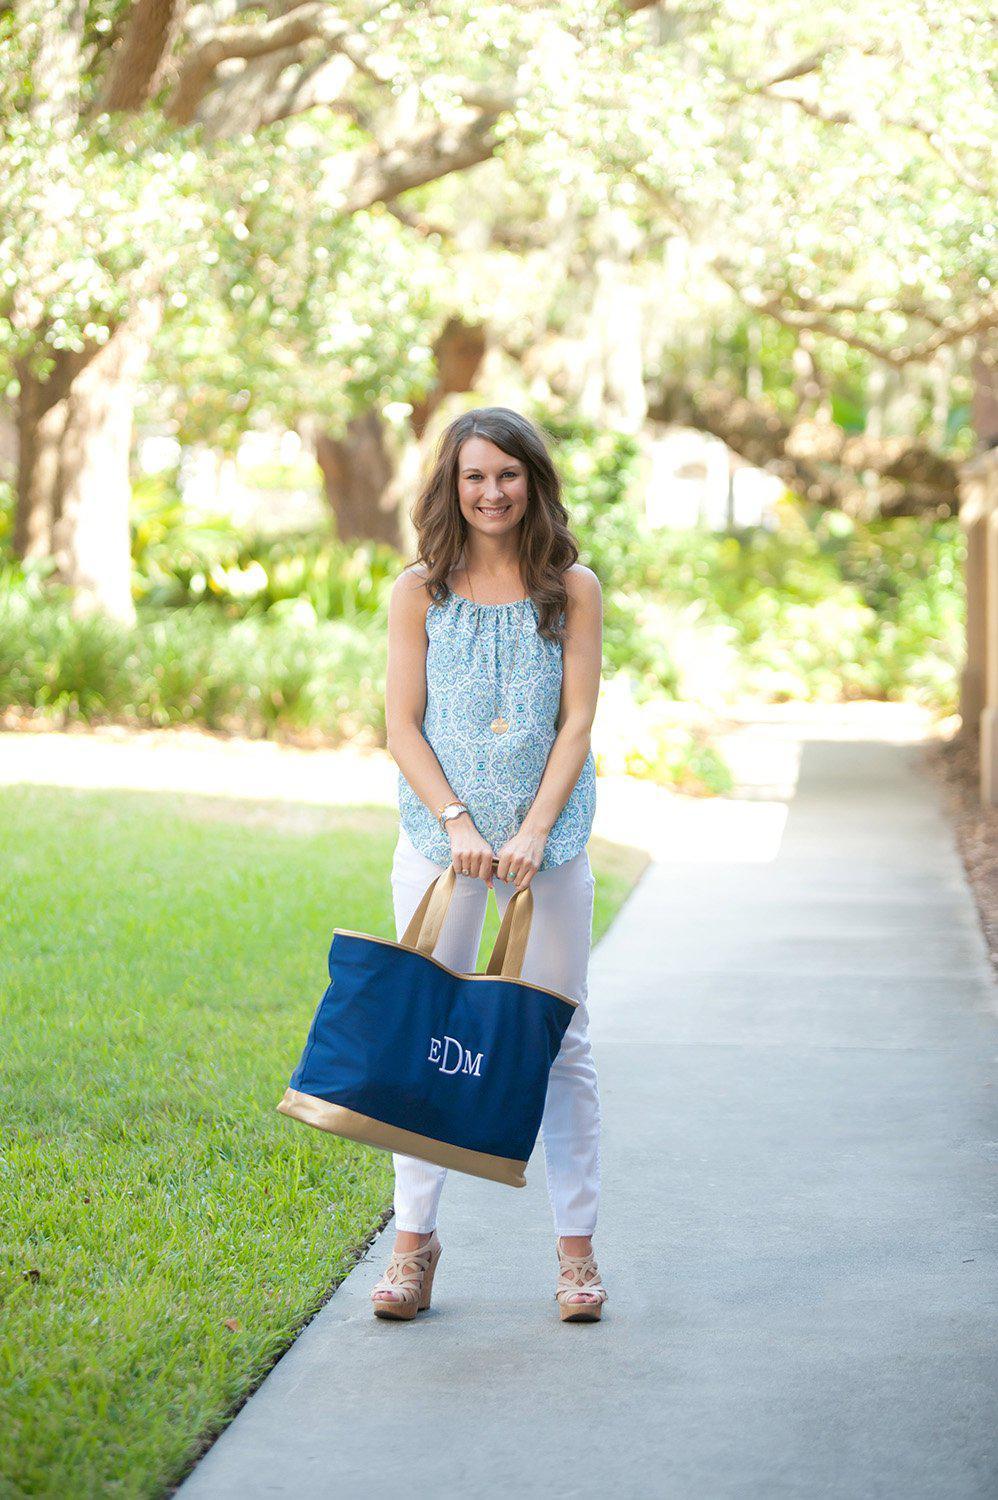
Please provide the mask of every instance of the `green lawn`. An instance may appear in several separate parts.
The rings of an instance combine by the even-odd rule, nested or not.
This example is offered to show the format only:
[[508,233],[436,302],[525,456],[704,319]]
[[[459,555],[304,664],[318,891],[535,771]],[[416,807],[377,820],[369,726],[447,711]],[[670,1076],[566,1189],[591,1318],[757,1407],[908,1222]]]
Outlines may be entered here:
[[[0,1073],[4,1103],[0,1371],[0,1496],[155,1496],[177,1480],[340,1281],[391,1207],[389,1155],[304,1128],[275,1112],[327,979],[326,956],[334,925],[395,937],[388,874],[398,819],[389,809],[330,810],[183,796],[18,787],[0,790]],[[594,939],[603,932],[643,867],[645,857],[593,840],[589,848],[598,883]],[[486,954],[499,924],[492,899],[481,951]]]

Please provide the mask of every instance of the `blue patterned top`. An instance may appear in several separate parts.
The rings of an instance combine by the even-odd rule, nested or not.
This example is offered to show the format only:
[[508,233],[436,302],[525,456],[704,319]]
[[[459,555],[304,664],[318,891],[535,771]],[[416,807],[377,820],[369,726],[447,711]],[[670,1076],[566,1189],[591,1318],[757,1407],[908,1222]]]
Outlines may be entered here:
[[[497,856],[503,844],[517,831],[536,794],[556,734],[562,682],[562,644],[537,634],[538,612],[531,598],[496,605],[478,604],[452,591],[441,605],[431,602],[427,611],[426,702],[422,730],[457,797],[467,804],[475,825]],[[546,839],[540,870],[563,864],[584,848],[591,832],[596,802],[595,760],[590,750],[576,783]],[[401,824],[417,850],[444,867],[451,862],[450,837],[399,771],[398,796]],[[497,705],[510,725],[505,733],[495,733],[490,727]]]

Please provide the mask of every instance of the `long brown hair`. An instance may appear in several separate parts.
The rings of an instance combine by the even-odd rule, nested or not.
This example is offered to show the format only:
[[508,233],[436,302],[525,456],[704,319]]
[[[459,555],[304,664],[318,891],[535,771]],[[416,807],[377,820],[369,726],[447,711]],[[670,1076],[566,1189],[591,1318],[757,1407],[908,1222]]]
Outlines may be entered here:
[[411,517],[417,536],[417,561],[427,569],[424,584],[435,604],[444,604],[451,591],[446,580],[459,561],[469,528],[460,508],[457,479],[459,456],[463,443],[478,435],[525,465],[528,477],[528,501],[520,525],[519,565],[524,584],[538,611],[538,633],[561,642],[563,630],[558,614],[567,607],[567,592],[563,574],[579,558],[579,549],[569,528],[569,514],[561,498],[561,482],[548,451],[542,428],[520,414],[503,406],[472,409],[453,420],[440,435],[431,471],[412,508]]

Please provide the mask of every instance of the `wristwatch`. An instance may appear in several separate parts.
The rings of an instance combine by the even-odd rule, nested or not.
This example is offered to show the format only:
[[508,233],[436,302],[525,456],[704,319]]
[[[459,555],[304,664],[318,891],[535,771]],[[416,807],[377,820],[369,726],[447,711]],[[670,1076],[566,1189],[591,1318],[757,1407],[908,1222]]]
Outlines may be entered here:
[[446,832],[446,824],[448,820],[459,815],[463,812],[469,812],[467,805],[459,801],[454,801],[447,804],[441,808],[438,814],[438,819],[444,832]]

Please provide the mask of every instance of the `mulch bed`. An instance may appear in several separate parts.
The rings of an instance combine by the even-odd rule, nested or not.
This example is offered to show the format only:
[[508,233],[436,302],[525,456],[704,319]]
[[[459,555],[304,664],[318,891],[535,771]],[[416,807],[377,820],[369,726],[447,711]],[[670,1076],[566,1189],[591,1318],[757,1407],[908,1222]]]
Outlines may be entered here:
[[985,808],[980,801],[977,746],[967,740],[955,738],[930,742],[926,748],[929,766],[944,788],[946,801],[954,823],[958,846],[974,894],[993,965],[998,971],[998,807]]

